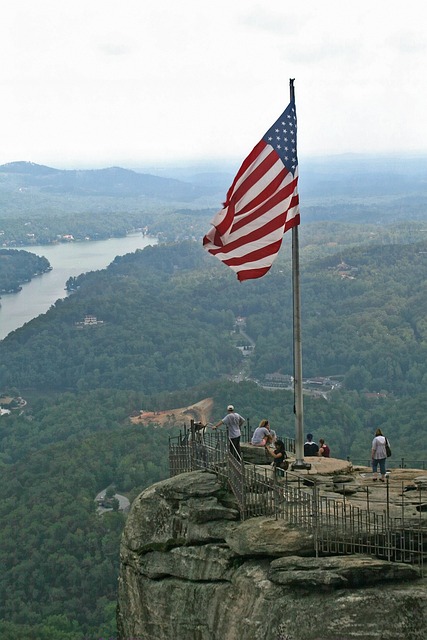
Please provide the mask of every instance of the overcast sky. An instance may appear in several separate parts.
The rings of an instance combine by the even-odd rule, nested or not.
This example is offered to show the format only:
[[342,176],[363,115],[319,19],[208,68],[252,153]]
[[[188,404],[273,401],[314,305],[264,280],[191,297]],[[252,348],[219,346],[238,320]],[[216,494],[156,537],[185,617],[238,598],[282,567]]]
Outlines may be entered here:
[[120,166],[135,167],[209,158],[243,159],[285,108],[289,100],[289,77],[294,78],[299,131],[298,146],[299,156],[349,153],[404,152],[427,152],[427,49],[425,1],[361,0],[354,2],[335,0],[157,0],[11,0],[0,7],[0,163],[23,160],[64,168]]

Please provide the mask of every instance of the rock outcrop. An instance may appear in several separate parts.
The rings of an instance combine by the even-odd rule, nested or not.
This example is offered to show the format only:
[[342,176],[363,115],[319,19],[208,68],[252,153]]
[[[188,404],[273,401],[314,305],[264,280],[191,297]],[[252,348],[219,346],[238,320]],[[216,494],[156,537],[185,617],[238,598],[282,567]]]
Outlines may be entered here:
[[214,474],[202,471],[183,474],[151,486],[134,501],[123,533],[119,585],[118,622],[120,640],[260,640],[425,640],[427,624],[427,581],[420,577],[418,569],[406,564],[392,563],[365,556],[325,557],[316,559],[314,538],[310,533],[294,528],[283,521],[260,517],[241,522],[233,496],[220,486]]

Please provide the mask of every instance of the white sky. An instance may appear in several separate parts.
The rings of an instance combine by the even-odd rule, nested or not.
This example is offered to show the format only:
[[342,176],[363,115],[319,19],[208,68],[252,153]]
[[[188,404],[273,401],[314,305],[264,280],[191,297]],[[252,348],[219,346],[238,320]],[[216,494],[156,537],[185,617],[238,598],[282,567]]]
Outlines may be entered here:
[[11,0],[0,7],[0,164],[21,159],[63,168],[121,166],[131,167],[221,157],[242,160],[285,108],[289,100],[289,78],[294,77],[299,130],[298,151],[300,156],[336,153],[427,152],[427,10],[424,0],[361,0],[354,2],[343,0],[201,0]]

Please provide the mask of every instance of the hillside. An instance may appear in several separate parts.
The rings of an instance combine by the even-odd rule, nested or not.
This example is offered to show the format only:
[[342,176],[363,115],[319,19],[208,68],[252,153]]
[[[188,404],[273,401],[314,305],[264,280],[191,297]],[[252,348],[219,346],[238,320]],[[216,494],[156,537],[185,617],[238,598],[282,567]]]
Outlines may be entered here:
[[[141,490],[168,476],[167,441],[184,419],[219,420],[231,400],[252,429],[266,416],[279,435],[294,436],[293,393],[286,390],[265,390],[255,381],[267,373],[290,373],[292,365],[289,245],[285,242],[281,256],[268,276],[244,286],[193,242],[160,245],[115,259],[106,270],[77,277],[75,293],[0,342],[0,391],[22,396],[27,404],[0,418],[0,464],[3,482],[0,597],[0,634],[10,640],[79,640],[83,637],[113,637],[120,536],[125,522],[122,513],[96,515],[94,497],[109,485],[132,501]],[[325,396],[304,395],[304,427],[328,442],[334,456],[367,465],[373,433],[378,426],[388,435],[393,450],[392,465],[419,468],[427,461],[426,326],[425,241],[414,244],[385,244],[386,232],[356,248],[360,230],[337,229],[333,240],[324,226],[307,234],[302,242],[303,350],[305,376],[339,375],[342,386]],[[245,318],[245,331],[255,343],[253,355],[244,360],[240,349],[246,338],[236,330],[235,317]],[[75,325],[88,313],[104,321],[102,325],[80,329]],[[232,381],[241,371],[254,380]]]
[[[136,409],[163,411],[186,406],[178,396],[172,404],[168,395],[203,386],[191,403],[213,396],[212,390],[218,381],[228,384],[236,377],[262,383],[266,375],[292,375],[292,309],[289,265],[285,253],[268,276],[244,287],[194,243],[155,246],[117,259],[106,270],[81,276],[75,282],[78,291],[0,342],[0,390],[11,388],[80,393],[87,390],[112,389],[146,394],[164,394],[165,401],[153,408],[142,405]],[[313,395],[316,405],[307,404],[307,424],[333,441],[337,455],[363,457],[365,436],[360,440],[361,429],[369,433],[375,423],[383,424],[403,457],[422,459],[427,453],[423,445],[415,452],[407,435],[412,427],[419,433],[427,431],[427,424],[421,410],[413,409],[425,405],[425,381],[427,373],[425,268],[426,242],[415,245],[375,246],[347,249],[345,254],[305,262],[302,271],[303,375],[314,379],[331,376],[340,381],[341,388],[325,396]],[[272,406],[263,408],[262,388],[259,394],[244,391],[242,402],[252,419],[259,420],[267,413],[279,424],[292,424],[292,402],[278,398]],[[244,318],[245,330],[256,346],[248,358],[238,349],[248,341],[235,324],[236,317]],[[78,329],[76,324],[86,315],[95,315],[104,324]],[[225,398],[219,415],[229,401]]]
[[20,290],[20,285],[31,280],[35,276],[42,274],[51,269],[51,267],[47,259],[26,251],[10,250],[0,249],[0,294],[8,292],[16,292]]
[[207,193],[206,186],[202,189],[198,186],[190,183],[174,179],[155,176],[117,167],[94,170],[61,170],[28,162],[12,162],[0,166],[0,189],[4,191],[23,192],[30,191],[62,195],[125,197],[136,197],[157,198],[162,200],[191,201]]
[[101,490],[113,485],[132,500],[138,491],[153,482],[167,477],[167,444],[170,431],[143,429],[131,425],[127,416],[139,405],[129,394],[104,393],[89,396],[29,399],[24,416],[17,411],[0,420],[2,488],[0,551],[2,570],[0,578],[0,636],[9,640],[79,640],[83,637],[111,637],[115,631],[116,586],[119,556],[119,542],[125,518],[121,512],[111,512],[100,516],[96,511],[95,497]]
[[[246,343],[234,325],[237,317],[245,318],[246,332],[255,344],[254,353],[248,361],[250,378],[258,379],[268,374],[292,375],[292,309],[289,265],[279,263],[266,278],[241,286],[221,265],[217,265],[194,242],[152,247],[117,259],[106,270],[81,276],[72,284],[77,291],[67,299],[58,301],[50,311],[8,336],[0,345],[0,362],[8,362],[10,366],[0,365],[0,388],[7,386],[41,388],[47,386],[59,390],[102,387],[142,390],[146,393],[173,391],[232,374],[243,359],[237,347]],[[422,392],[427,371],[426,242],[411,245],[377,246],[347,249],[346,253],[306,263],[301,271],[303,327],[303,366],[306,377],[342,376],[346,389],[374,393],[384,392],[400,398]],[[104,323],[100,326],[77,332],[76,325],[85,315],[94,315]]]
[[206,398],[192,405],[185,407],[175,408],[159,411],[148,411],[140,410],[139,414],[130,418],[131,423],[147,426],[153,424],[160,426],[174,426],[178,427],[189,426],[191,420],[205,424],[209,422],[212,413],[213,405],[213,398]]

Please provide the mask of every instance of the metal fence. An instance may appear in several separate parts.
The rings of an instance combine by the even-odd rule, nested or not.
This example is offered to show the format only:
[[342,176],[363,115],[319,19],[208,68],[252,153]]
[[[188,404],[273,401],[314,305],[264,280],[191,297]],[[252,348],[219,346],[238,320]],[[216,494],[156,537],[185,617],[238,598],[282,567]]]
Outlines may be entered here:
[[230,487],[238,504],[241,519],[264,516],[280,519],[309,531],[314,537],[316,553],[324,555],[367,554],[391,561],[410,563],[418,566],[422,573],[427,537],[427,526],[422,514],[420,493],[420,518],[405,519],[403,509],[399,517],[391,516],[387,478],[385,508],[381,514],[370,506],[368,489],[364,506],[355,505],[345,493],[338,498],[322,495],[317,480],[289,471],[273,470],[270,466],[266,468],[246,463],[230,452],[226,433],[219,431],[207,433],[205,429],[197,430],[192,422],[190,429],[170,440],[169,449],[170,472],[171,476],[184,472],[203,469],[215,472],[222,483]]

